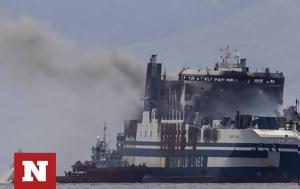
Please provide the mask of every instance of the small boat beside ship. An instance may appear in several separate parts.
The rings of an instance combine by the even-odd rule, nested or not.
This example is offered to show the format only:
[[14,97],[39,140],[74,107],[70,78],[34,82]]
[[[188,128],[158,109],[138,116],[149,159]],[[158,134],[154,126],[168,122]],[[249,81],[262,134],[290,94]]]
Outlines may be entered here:
[[[72,166],[72,170],[65,172],[65,176],[57,176],[57,182],[64,183],[83,183],[87,182],[91,183],[96,182],[142,182],[144,175],[146,175],[149,170],[144,166],[130,166],[126,160],[123,160],[122,153],[122,149],[124,145],[125,138],[124,134],[118,134],[117,139],[117,144],[115,150],[109,150],[105,135],[102,140],[97,136],[97,141],[95,145],[92,149],[91,161],[86,161],[84,162],[78,161]],[[103,130],[105,134],[106,125]]]

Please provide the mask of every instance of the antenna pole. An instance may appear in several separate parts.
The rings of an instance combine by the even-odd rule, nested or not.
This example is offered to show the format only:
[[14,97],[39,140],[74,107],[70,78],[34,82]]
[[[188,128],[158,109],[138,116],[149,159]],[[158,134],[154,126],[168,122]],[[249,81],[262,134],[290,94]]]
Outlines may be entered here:
[[103,136],[104,134],[103,139],[105,143],[106,141],[106,129],[107,129],[106,125],[106,121],[104,122],[104,126],[103,131],[104,129],[104,133]]
[[296,99],[296,112],[298,112],[299,101],[300,100]]

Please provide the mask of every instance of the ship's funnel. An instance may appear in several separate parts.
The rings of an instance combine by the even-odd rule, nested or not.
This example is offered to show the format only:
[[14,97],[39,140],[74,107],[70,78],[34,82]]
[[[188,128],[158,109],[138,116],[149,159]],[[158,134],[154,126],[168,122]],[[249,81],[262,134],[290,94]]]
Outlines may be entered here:
[[157,108],[158,106],[159,101],[160,97],[160,93],[161,73],[161,63],[156,63],[157,55],[152,55],[150,59],[150,63],[148,63],[147,68],[146,82],[145,91],[145,96],[144,111],[148,111],[151,112],[153,108]]
[[150,63],[156,63],[157,57],[157,55],[152,55],[150,59]]

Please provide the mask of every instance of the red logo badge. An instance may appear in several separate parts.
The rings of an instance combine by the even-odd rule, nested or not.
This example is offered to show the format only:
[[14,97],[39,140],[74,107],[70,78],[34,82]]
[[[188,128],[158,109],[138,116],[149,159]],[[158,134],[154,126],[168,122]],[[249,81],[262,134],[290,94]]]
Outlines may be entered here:
[[14,158],[14,188],[17,189],[56,189],[56,153],[15,153]]

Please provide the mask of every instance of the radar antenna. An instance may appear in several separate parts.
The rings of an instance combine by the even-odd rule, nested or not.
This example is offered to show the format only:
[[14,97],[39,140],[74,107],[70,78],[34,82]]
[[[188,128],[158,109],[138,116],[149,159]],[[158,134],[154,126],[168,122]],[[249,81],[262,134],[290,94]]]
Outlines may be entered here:
[[220,49],[221,57],[220,55],[221,60],[216,63],[216,65],[215,69],[218,70],[219,68],[223,69],[222,68],[226,70],[231,69],[241,68],[240,55],[237,49],[231,49],[229,45],[224,48],[222,48]]

